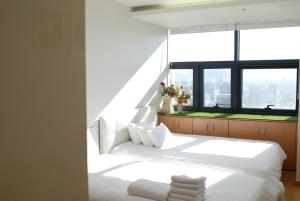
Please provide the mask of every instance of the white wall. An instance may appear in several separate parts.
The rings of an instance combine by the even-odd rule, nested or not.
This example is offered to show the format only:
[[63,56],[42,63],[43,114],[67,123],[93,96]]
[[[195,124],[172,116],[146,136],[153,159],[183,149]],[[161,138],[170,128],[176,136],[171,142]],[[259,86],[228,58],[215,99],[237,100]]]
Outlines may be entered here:
[[0,141],[0,201],[86,201],[88,197],[87,187],[86,130],[85,88],[84,37],[84,0],[9,0],[1,1],[0,12],[0,58]]
[[134,118],[134,114],[129,115],[127,109],[131,110],[137,107],[141,107],[148,106],[148,103],[157,91],[159,87],[160,78],[159,77],[166,67],[166,46],[167,30],[133,18],[131,16],[129,8],[117,2],[109,0],[86,0],[86,51],[87,55],[86,59],[87,67],[87,105],[88,123],[90,124],[103,113],[112,114],[116,117],[126,114],[125,119]]

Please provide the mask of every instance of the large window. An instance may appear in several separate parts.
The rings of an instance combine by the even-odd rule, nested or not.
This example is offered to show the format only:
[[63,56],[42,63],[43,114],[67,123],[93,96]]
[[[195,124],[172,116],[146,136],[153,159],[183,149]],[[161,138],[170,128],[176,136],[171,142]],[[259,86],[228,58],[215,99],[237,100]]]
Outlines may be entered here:
[[298,108],[298,71],[300,55],[300,27],[293,27],[291,28],[286,28],[220,32],[212,33],[187,34],[171,35],[169,49],[171,65],[171,70],[169,78],[170,83],[181,86],[190,91],[193,98],[190,105],[186,107],[187,110],[223,112],[232,112],[266,114],[297,114]]
[[169,61],[173,62],[186,61],[223,61],[234,60],[234,31],[226,31],[224,32],[215,32],[201,33],[183,34],[171,35],[169,38]]
[[204,107],[214,107],[212,106],[219,107],[230,108],[231,104],[231,69],[204,69],[204,77],[203,75],[204,81]]
[[242,69],[242,108],[257,108],[262,109],[266,108],[271,105],[273,109],[296,110],[297,76],[297,69]]
[[275,60],[284,59],[300,59],[300,27],[291,27],[289,28],[274,28],[266,29],[244,30],[240,31],[240,60],[266,60],[277,59]]

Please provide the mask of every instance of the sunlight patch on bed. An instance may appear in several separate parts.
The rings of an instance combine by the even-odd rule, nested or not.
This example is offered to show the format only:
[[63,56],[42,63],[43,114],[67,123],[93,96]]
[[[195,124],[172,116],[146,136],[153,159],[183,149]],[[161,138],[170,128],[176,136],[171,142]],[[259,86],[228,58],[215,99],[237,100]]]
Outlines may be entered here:
[[186,175],[193,178],[201,177],[203,176],[207,178],[206,187],[208,187],[214,184],[221,182],[226,178],[234,174],[234,172],[215,167],[211,167],[198,165],[189,167],[185,165],[179,165],[174,163],[167,165],[155,163],[134,163],[136,164],[131,164],[108,171],[102,174],[103,176],[110,177],[132,182],[142,178],[150,180],[170,184],[172,175]]
[[192,137],[184,137],[173,135],[172,137],[167,139],[167,140],[161,149],[163,150],[176,148],[182,146],[187,145],[188,147],[188,144],[193,142],[197,140],[196,139]]
[[121,167],[136,163],[141,163],[141,161],[133,160],[128,159],[130,158],[124,157],[119,157],[113,156],[109,154],[101,154],[97,157],[89,158],[88,163],[88,173],[92,173],[105,172],[109,170],[117,169]]
[[234,157],[247,158],[254,158],[268,149],[273,145],[266,143],[261,143],[263,142],[258,143],[248,142],[237,141],[217,140],[210,140],[200,144],[192,146],[186,149],[182,150],[182,152],[193,153],[206,154],[224,156]]

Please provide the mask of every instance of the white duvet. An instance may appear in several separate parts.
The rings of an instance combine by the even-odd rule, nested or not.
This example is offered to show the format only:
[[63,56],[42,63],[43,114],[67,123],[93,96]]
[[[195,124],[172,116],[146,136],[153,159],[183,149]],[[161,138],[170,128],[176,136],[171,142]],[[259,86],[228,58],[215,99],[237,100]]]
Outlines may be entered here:
[[206,201],[277,201],[281,199],[284,191],[283,185],[279,180],[282,162],[285,158],[285,154],[282,150],[276,143],[245,140],[239,140],[223,138],[177,135],[167,148],[161,150],[151,147],[146,147],[142,145],[134,145],[130,142],[122,144],[115,148],[110,154],[102,155],[89,159],[89,185],[90,201],[149,201],[149,199],[128,195],[127,188],[130,183],[138,179],[143,178],[166,183],[170,183],[170,179],[172,175],[186,175],[192,177],[206,176],[207,182]]

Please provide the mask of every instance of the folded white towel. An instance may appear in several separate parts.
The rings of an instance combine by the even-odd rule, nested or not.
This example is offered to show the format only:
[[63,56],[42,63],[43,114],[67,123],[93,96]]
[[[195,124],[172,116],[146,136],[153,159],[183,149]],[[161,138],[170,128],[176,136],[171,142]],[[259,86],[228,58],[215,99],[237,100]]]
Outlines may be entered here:
[[186,201],[184,200],[183,200],[175,198],[169,197],[167,201]]
[[204,187],[205,189],[205,183],[201,184],[189,184],[181,183],[173,182],[172,181],[171,186],[179,188],[183,188],[193,190],[199,190],[197,189]]
[[200,195],[196,196],[190,196],[181,194],[173,193],[172,192],[169,194],[169,198],[174,198],[186,201],[204,201],[205,199],[205,194]]
[[205,184],[206,179],[205,177],[195,178],[191,178],[187,176],[183,175],[179,176],[172,176],[171,178],[172,182],[180,183],[189,184],[197,184],[195,185],[199,184],[197,185],[201,184]]
[[134,195],[149,198],[155,200],[162,201],[166,201],[168,197],[168,195],[170,191],[170,185],[168,184],[162,183],[144,179],[140,179],[132,183],[128,186],[127,190],[130,195]]
[[181,194],[190,196],[194,197],[203,195],[205,192],[205,188],[200,188],[197,190],[192,190],[188,189],[178,188],[172,186],[170,192],[173,193]]

